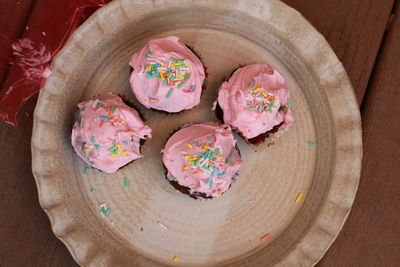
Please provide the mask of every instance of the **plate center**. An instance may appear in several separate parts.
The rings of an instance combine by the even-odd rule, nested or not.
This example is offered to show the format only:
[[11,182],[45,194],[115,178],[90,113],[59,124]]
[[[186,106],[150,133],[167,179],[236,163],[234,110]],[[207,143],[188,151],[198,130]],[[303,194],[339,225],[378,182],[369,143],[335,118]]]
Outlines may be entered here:
[[[125,46],[112,50],[90,82],[81,100],[87,99],[99,93],[111,91],[127,96],[144,115],[146,122],[153,130],[153,136],[142,148],[144,157],[124,167],[114,174],[107,175],[95,170],[87,177],[80,177],[83,192],[87,192],[88,198],[94,211],[98,214],[99,204],[106,202],[112,213],[100,218],[105,221],[109,231],[123,241],[125,245],[144,255],[162,262],[177,254],[184,263],[221,262],[244,255],[271,244],[284,232],[300,210],[303,202],[295,202],[298,192],[307,195],[314,177],[316,150],[308,146],[307,141],[316,140],[316,133],[307,99],[291,74],[282,63],[264,47],[260,47],[257,43],[239,35],[218,30],[202,28],[185,28],[146,36],[141,39],[131,39],[126,42]],[[210,108],[216,99],[218,86],[238,67],[257,62],[266,62],[279,71],[285,78],[292,97],[295,122],[292,128],[280,139],[270,140],[256,148],[247,146],[236,134],[243,161],[243,167],[237,180],[222,197],[206,201],[194,200],[174,190],[165,179],[160,152],[171,133],[185,123],[217,120]],[[136,101],[130,89],[128,61],[132,53],[139,49],[148,39],[170,35],[176,35],[198,53],[207,69],[208,74],[206,88],[203,93],[200,105],[191,110],[177,114],[166,114],[147,110]],[[121,181],[125,176],[129,181],[129,187],[124,187]],[[80,160],[75,159],[76,168],[82,168]],[[91,188],[96,188],[96,194],[89,193]],[[266,240],[260,240],[266,234],[271,236]],[[267,142],[275,143],[268,147]]]

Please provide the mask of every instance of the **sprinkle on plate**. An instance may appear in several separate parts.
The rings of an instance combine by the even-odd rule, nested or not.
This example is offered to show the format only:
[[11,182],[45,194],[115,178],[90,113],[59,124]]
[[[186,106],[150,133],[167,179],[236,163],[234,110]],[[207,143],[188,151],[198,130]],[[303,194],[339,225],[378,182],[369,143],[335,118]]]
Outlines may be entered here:
[[309,140],[308,144],[310,147],[314,147],[315,145],[315,143],[310,141]]
[[169,230],[168,229],[163,223],[159,222],[158,221],[158,225],[165,230]]
[[299,193],[298,194],[295,200],[295,203],[298,203],[302,197],[303,195],[301,192]]
[[264,234],[266,235],[263,235],[260,239],[263,241],[269,238],[271,236],[268,234]]
[[123,184],[124,182],[124,186],[126,189],[129,185],[129,181],[128,178],[124,177]]
[[91,167],[85,166],[84,173],[84,175],[88,175],[90,168]]

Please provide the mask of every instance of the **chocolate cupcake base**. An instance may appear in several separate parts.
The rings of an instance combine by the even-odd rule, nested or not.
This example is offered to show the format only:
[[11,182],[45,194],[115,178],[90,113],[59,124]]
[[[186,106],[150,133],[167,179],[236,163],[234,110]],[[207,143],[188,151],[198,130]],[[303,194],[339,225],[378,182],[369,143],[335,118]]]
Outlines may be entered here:
[[[169,180],[167,177],[167,170],[165,169],[166,170],[165,177],[170,184],[178,191],[189,196],[190,197],[197,200],[198,199],[212,199],[216,197],[208,196],[204,193],[195,191],[196,192],[191,193],[189,187],[186,187],[181,185],[176,181]],[[237,176],[238,178],[239,173],[235,173],[233,177],[232,176],[232,181],[228,189],[223,193],[221,193],[221,195],[228,191],[229,189],[236,180]]]

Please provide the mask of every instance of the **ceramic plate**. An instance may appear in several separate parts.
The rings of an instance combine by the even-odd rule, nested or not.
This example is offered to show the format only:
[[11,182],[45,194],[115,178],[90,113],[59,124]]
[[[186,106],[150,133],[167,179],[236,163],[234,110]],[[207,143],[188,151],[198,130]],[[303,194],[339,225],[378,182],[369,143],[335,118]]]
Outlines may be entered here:
[[[315,264],[323,255],[338,234],[349,212],[359,183],[362,148],[359,110],[351,84],[343,67],[323,37],[296,11],[278,1],[194,1],[173,0],[165,1],[115,0],[96,13],[78,29],[52,63],[52,73],[40,95],[35,112],[32,142],[33,166],[41,205],[50,218],[53,231],[66,245],[77,262],[82,265],[105,266],[157,266],[161,265],[194,266],[228,265],[235,266],[307,266]],[[240,65],[249,64],[255,62],[267,62],[284,76],[293,99],[294,125],[283,137],[268,140],[264,145],[252,148],[242,141],[238,141],[244,164],[236,183],[221,197],[207,201],[194,200],[174,190],[165,179],[160,152],[170,133],[184,123],[216,119],[210,109],[221,81]],[[124,95],[140,109],[153,131],[153,137],[142,146],[143,157],[111,175],[92,169],[85,175],[85,165],[75,154],[69,142],[74,112],[78,103],[104,92],[112,92]],[[128,82],[130,70],[128,63],[130,56],[152,38],[176,35],[199,54],[208,70],[207,88],[198,107],[176,115],[148,111],[135,100]],[[104,215],[100,210],[104,203],[111,212]]]

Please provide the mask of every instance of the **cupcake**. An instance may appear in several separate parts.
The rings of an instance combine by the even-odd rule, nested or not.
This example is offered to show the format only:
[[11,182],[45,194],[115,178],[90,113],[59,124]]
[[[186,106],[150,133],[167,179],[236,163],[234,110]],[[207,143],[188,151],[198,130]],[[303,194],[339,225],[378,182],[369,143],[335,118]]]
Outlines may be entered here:
[[215,122],[207,122],[186,126],[173,133],[167,142],[163,151],[163,163],[166,170],[166,177],[173,186],[182,193],[186,194],[195,199],[199,198],[204,199],[217,197],[224,193],[231,185],[236,178],[240,169],[242,163],[239,150],[236,145],[236,141],[233,136],[230,127],[226,125],[220,125]]
[[140,51],[134,53],[130,61],[130,65],[133,69],[130,78],[130,82],[132,90],[138,101],[147,108],[171,113],[175,113],[191,109],[199,104],[203,85],[205,78],[205,70],[199,58],[182,42],[175,36],[150,40]]
[[125,104],[120,97],[112,94],[102,94],[94,99],[78,104],[79,110],[76,115],[76,119],[72,131],[71,140],[73,148],[79,157],[87,164],[106,173],[111,173],[116,171],[121,167],[132,161],[142,157],[140,150],[141,142],[146,136],[151,138],[151,130],[141,119],[137,111]]
[[270,133],[275,133],[276,137],[288,129],[294,120],[290,109],[291,103],[290,94],[285,85],[285,81],[279,72],[273,69],[269,65],[262,63],[256,63],[237,69],[233,74],[228,81],[223,82],[218,91],[218,98],[215,106],[217,117],[226,124],[230,125],[239,132],[242,137],[249,143],[256,145],[263,143]]

